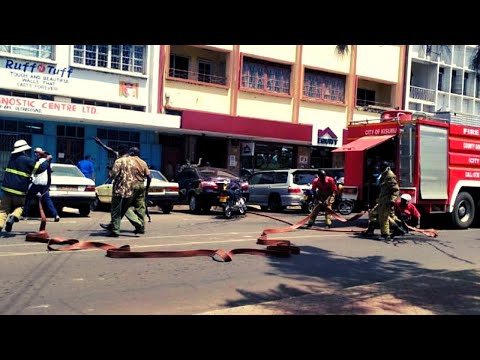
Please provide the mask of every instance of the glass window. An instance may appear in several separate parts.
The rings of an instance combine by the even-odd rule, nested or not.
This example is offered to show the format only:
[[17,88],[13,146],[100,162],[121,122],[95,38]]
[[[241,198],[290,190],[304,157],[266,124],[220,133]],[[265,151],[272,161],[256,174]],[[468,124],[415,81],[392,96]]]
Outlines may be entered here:
[[344,103],[345,99],[345,90],[346,76],[344,75],[333,74],[321,71],[305,70],[303,96],[328,101],[340,102]]
[[169,76],[170,76],[178,78],[188,79],[189,77],[189,58],[187,57],[186,57],[173,54],[170,55]]
[[74,53],[73,57],[74,63],[95,67],[107,68],[129,72],[145,73],[145,67],[146,45],[74,45]]
[[261,90],[269,92],[281,93],[286,94],[290,94],[290,86],[291,66],[260,60],[245,57],[243,60],[242,74],[241,87]]
[[53,59],[53,45],[0,45],[0,51],[8,53],[39,58],[44,59]]

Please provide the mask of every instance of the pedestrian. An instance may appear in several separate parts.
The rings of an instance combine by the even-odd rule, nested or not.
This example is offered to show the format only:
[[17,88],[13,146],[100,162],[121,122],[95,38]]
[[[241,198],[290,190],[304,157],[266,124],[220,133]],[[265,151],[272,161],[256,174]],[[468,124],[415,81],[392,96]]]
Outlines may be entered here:
[[417,208],[411,201],[411,195],[405,193],[401,195],[399,202],[397,200],[397,204],[399,208],[401,217],[406,224],[413,227],[420,228],[420,219],[421,215]]
[[48,155],[43,163],[38,163],[33,159],[27,156],[25,151],[32,149],[25,140],[21,139],[16,141],[4,174],[3,182],[1,188],[3,192],[2,199],[0,203],[0,232],[5,225],[5,232],[11,232],[14,223],[19,221],[22,214],[28,188],[31,181],[32,174],[39,174],[45,171],[49,167],[52,156]]
[[314,197],[315,206],[310,215],[309,220],[306,226],[311,227],[315,222],[317,216],[321,209],[325,207],[325,227],[328,228],[332,227],[331,215],[333,203],[335,202],[335,198],[337,190],[336,181],[331,177],[326,175],[326,172],[323,170],[318,170],[318,177],[315,177],[312,182],[312,190]]
[[136,177],[136,162],[128,153],[129,148],[125,145],[120,145],[118,152],[120,156],[115,162],[111,171],[113,185],[112,190],[111,215],[111,222],[108,224],[100,224],[100,226],[109,232],[107,236],[112,237],[118,237],[120,232],[120,223],[123,216],[127,216],[127,218],[135,228],[135,233],[141,233],[145,231],[144,224],[144,220],[140,220],[133,210],[129,211],[130,206],[131,208],[134,193],[138,193],[138,189]]
[[[49,195],[49,190],[51,183],[51,169],[50,162],[45,172],[39,173],[35,173],[32,177],[32,182],[28,189],[22,216],[24,218],[28,216],[30,206],[33,200],[37,199],[42,202],[42,206],[48,209],[49,214],[53,217],[55,222],[59,222],[60,218],[56,209]],[[37,147],[34,151],[35,156],[37,161],[36,165],[45,162],[49,153]]]
[[[138,218],[141,224],[140,228],[136,227],[135,233],[145,233],[145,218],[148,214],[146,201],[151,181],[151,173],[145,161],[140,158],[140,151],[137,147],[133,147],[129,149],[130,158],[134,161],[135,164],[133,168],[134,173],[133,194],[131,201],[131,207],[126,211],[128,212],[132,211]],[[146,185],[144,184],[146,179]]]
[[90,179],[95,180],[94,165],[91,159],[91,155],[86,155],[83,160],[82,160],[78,162],[77,166],[80,170],[85,176],[86,177]]
[[381,174],[380,193],[377,201],[378,205],[378,218],[381,234],[382,237],[386,240],[392,240],[394,235],[391,234],[390,229],[390,223],[389,218],[394,210],[394,206],[399,196],[399,185],[396,176],[390,168],[388,162],[382,162],[380,166]]

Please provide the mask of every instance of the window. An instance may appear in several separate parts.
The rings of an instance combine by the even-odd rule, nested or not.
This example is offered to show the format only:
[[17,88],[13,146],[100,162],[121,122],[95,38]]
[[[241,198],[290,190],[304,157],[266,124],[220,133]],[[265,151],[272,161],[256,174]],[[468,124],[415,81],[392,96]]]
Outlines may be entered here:
[[189,58],[187,57],[171,54],[170,57],[170,63],[169,76],[170,76],[178,78],[188,79],[189,69]]
[[463,92],[463,95],[467,95],[467,89],[468,77],[468,73],[465,73],[464,76]]
[[145,71],[146,45],[74,45],[74,53],[73,57],[74,63],[95,67],[119,70],[122,71],[140,73],[144,75]]
[[321,100],[341,102],[344,103],[345,97],[345,90],[346,76],[342,75],[332,74],[321,71],[305,70],[304,83],[303,95],[307,97]]
[[243,60],[242,75],[241,87],[260,90],[277,93],[290,94],[290,87],[291,65],[286,65],[278,64],[266,61],[249,58],[245,57]]
[[203,60],[199,60],[198,65],[198,81],[211,83],[212,67],[212,63],[208,61]]
[[53,45],[0,45],[0,51],[12,54],[27,56],[39,58],[44,59],[53,59]]
[[374,105],[375,103],[375,91],[371,90],[358,88],[357,91],[357,98],[356,105],[359,106],[363,106]]
[[443,86],[443,80],[444,72],[444,68],[439,68],[438,83],[438,90],[440,91],[444,91],[442,90]]

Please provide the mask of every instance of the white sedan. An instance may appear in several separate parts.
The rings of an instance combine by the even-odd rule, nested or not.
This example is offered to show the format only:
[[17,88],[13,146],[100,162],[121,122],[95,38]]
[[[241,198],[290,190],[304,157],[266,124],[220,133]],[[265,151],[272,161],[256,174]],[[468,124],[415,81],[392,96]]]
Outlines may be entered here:
[[[148,206],[159,206],[165,214],[170,213],[173,208],[174,204],[178,202],[179,196],[179,190],[178,183],[174,182],[169,182],[161,172],[157,170],[150,170],[152,177],[147,199],[148,199]],[[112,183],[110,178],[105,183],[96,187],[96,197],[95,201],[92,205],[92,209],[106,208],[110,207],[112,199]]]
[[79,210],[80,215],[87,216],[90,212],[91,205],[95,200],[95,184],[93,180],[86,177],[84,175],[75,165],[66,164],[52,163],[51,166],[52,170],[50,192],[50,196],[58,212],[60,212],[63,207],[68,207],[75,208]]

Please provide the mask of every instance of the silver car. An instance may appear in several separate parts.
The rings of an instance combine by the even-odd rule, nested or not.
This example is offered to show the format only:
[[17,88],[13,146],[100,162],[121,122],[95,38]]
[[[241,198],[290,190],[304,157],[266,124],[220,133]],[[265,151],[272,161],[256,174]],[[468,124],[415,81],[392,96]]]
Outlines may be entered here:
[[302,206],[304,199],[304,190],[311,189],[312,180],[317,176],[317,170],[313,169],[287,169],[285,170],[266,170],[257,172],[250,176],[248,180],[250,188],[250,193],[248,205],[260,205],[262,210],[269,210],[277,212],[283,210],[288,206]]

